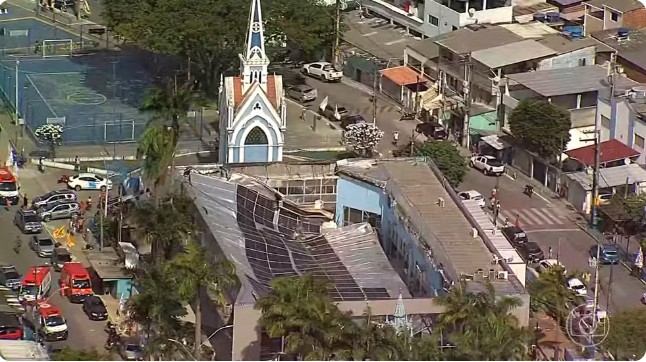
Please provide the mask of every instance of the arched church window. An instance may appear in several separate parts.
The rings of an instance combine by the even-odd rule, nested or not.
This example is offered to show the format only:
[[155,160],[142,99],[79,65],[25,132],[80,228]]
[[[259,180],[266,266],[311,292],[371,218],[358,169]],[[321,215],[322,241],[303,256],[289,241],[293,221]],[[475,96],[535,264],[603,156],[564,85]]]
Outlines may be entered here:
[[262,129],[258,127],[254,127],[249,133],[246,138],[245,143],[247,145],[256,145],[269,144],[268,139],[266,134]]

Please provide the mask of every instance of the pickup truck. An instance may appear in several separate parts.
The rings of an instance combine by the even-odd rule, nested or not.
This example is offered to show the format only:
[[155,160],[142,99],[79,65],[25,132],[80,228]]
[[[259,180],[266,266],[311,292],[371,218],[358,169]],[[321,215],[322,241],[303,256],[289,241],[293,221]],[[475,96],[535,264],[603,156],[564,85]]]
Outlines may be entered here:
[[318,78],[326,82],[340,82],[344,73],[335,69],[331,63],[325,62],[315,62],[313,63],[305,64],[302,69],[302,72],[306,75]]
[[487,155],[476,155],[471,158],[469,163],[470,167],[477,169],[481,171],[486,175],[494,175],[501,176],[505,171],[505,166],[498,160],[495,157]]

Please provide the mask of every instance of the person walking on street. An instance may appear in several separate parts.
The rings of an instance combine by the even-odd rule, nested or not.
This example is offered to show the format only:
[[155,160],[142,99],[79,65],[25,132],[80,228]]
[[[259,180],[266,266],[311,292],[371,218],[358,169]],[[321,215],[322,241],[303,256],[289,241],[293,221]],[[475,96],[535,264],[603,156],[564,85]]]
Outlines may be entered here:
[[24,194],[23,197],[23,209],[27,209],[29,204],[28,198],[26,194]]
[[75,156],[74,163],[74,168],[76,172],[80,171],[80,160],[78,156]]
[[307,109],[306,107],[302,107],[301,114],[301,118],[304,122],[306,119]]
[[553,250],[551,246],[549,247],[548,248],[548,258],[550,258],[551,259],[553,255]]

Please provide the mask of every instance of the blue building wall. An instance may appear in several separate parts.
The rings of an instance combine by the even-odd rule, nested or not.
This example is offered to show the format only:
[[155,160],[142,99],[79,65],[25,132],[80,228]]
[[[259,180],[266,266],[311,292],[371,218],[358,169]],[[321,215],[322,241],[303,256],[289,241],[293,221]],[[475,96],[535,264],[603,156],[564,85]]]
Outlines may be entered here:
[[376,214],[381,216],[379,234],[380,242],[385,253],[392,264],[409,287],[409,291],[416,296],[424,295],[431,296],[436,296],[443,293],[444,281],[438,267],[429,257],[422,245],[405,224],[405,218],[399,216],[396,205],[392,206],[391,199],[384,190],[369,183],[354,179],[341,175],[337,182],[337,202],[335,219],[339,226],[343,226],[344,214],[344,206]]
[[[117,299],[120,299],[123,294],[126,298],[130,296],[132,287],[132,279],[104,279],[103,282],[114,282],[112,289],[110,290],[110,294]],[[136,294],[133,289],[133,294]]]

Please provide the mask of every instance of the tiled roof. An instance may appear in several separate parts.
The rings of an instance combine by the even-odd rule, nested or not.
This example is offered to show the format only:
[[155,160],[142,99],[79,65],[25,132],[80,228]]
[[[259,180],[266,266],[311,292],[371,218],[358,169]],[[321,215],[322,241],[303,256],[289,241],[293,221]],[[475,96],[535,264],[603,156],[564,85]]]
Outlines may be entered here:
[[[615,139],[613,139],[600,143],[599,146],[601,151],[600,158],[600,163],[605,163],[620,160],[631,157],[638,156],[639,152],[635,150]],[[587,146],[564,152],[570,158],[575,159],[585,165],[590,166],[594,165],[595,151],[595,146],[592,145]]]
[[269,75],[267,78],[267,91],[266,93],[269,100],[275,108],[276,106],[277,108],[277,95],[275,79],[273,75]]
[[241,103],[244,98],[243,99],[242,88],[242,82],[241,77],[233,77],[233,86],[234,90],[233,93],[234,105],[237,105],[236,106]]
[[[267,90],[266,94],[268,98],[274,107],[277,108],[278,104],[277,100],[278,96],[276,86],[276,81],[273,75],[269,75],[267,78]],[[233,77],[233,92],[234,104],[236,107],[240,105],[245,98],[246,94],[242,94],[242,81],[241,77]]]
[[422,81],[420,75],[415,71],[407,66],[399,66],[397,67],[385,69],[381,71],[382,75],[390,80],[396,84],[400,86],[404,86],[418,83],[418,81]]

